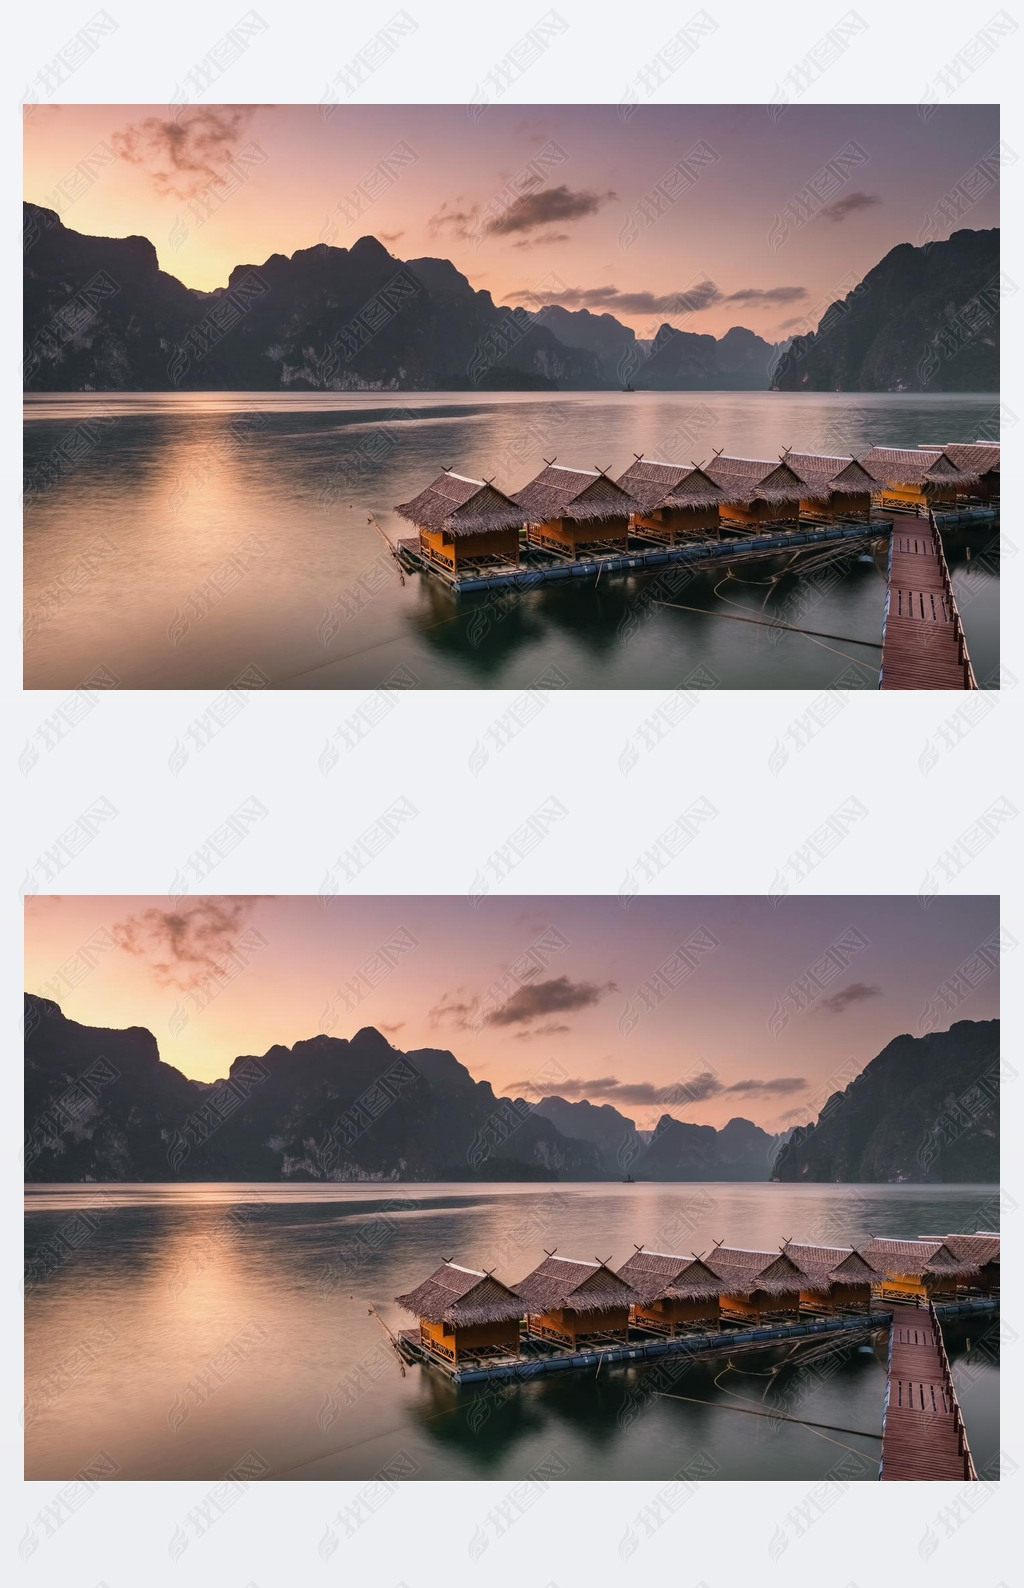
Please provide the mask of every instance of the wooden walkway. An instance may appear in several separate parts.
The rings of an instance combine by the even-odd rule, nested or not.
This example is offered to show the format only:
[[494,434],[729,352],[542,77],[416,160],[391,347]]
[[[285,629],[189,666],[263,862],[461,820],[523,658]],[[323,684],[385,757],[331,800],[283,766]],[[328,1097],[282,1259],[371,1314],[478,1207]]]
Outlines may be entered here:
[[972,690],[977,688],[938,530],[930,514],[927,525],[894,524],[891,536],[880,689],[923,689]]
[[894,1481],[948,1480],[962,1481],[976,1478],[938,1321],[933,1310],[906,1306],[893,1306],[892,1315],[880,1479]]

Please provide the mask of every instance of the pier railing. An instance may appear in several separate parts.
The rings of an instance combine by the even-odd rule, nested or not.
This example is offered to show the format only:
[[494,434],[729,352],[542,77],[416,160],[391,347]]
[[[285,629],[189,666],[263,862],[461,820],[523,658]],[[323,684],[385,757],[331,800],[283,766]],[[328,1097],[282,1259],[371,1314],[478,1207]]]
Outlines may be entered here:
[[945,595],[949,604],[957,646],[957,661],[963,670],[964,686],[965,690],[976,690],[978,686],[969,653],[954,593],[950,574],[939,530],[936,523],[934,511],[929,509],[928,515],[930,528],[933,538]]
[[942,1381],[952,1412],[957,1435],[957,1446],[964,1463],[964,1478],[968,1481],[977,1481],[977,1473],[969,1445],[965,1426],[939,1322],[934,1304],[929,1301],[929,1314],[942,1374]]

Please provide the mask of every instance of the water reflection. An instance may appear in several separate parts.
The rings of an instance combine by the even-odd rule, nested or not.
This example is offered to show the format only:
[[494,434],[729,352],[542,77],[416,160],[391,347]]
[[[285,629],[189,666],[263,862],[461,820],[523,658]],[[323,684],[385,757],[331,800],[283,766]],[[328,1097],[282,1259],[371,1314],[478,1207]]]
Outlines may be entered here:
[[[885,1374],[877,1351],[850,1347],[825,1370],[783,1365],[789,1345],[765,1359],[688,1364],[677,1358],[543,1377],[523,1383],[456,1387],[434,1372],[412,1365],[404,1373],[370,1305],[394,1328],[412,1324],[391,1302],[448,1254],[514,1281],[533,1267],[545,1245],[625,1259],[635,1239],[656,1245],[659,1232],[686,1226],[688,1242],[699,1251],[717,1234],[773,1246],[789,1230],[817,1239],[856,1238],[875,1228],[909,1236],[934,1227],[994,1227],[994,1190],[990,1187],[770,1187],[716,1183],[712,1186],[375,1186],[276,1186],[28,1187],[26,1244],[34,1277],[26,1287],[26,1474],[65,1479],[103,1447],[129,1478],[219,1478],[251,1451],[279,1478],[368,1478],[393,1461],[422,1478],[517,1477],[555,1456],[571,1478],[648,1477],[666,1480],[702,1451],[711,1475],[726,1478],[822,1477],[842,1457],[865,1466],[847,1475],[874,1478]],[[951,1332],[949,1347],[977,1455],[998,1450],[998,1362],[987,1322]],[[777,1409],[858,1433],[848,1435],[724,1409]],[[92,1226],[71,1224],[85,1208]]]
[[[453,598],[436,582],[411,574],[403,584],[367,518],[371,512],[393,538],[409,531],[392,509],[447,463],[515,489],[555,450],[565,459],[598,456],[620,470],[637,451],[673,453],[672,437],[699,422],[696,451],[722,445],[739,454],[775,456],[783,438],[811,450],[835,446],[830,429],[841,414],[848,444],[858,449],[880,439],[913,445],[927,432],[975,437],[990,420],[992,397],[858,396],[855,410],[841,394],[693,393],[619,395],[603,393],[503,394],[486,401],[451,394],[209,394],[44,395],[26,400],[26,678],[30,687],[74,687],[102,660],[125,687],[222,687],[254,665],[279,687],[374,687],[403,663],[425,687],[527,687],[553,666],[576,688],[672,687],[703,662],[726,687],[823,687],[835,678],[834,658],[802,636],[777,634],[649,604],[657,574],[550,583],[513,598]],[[884,591],[871,569],[853,562],[829,588],[815,591],[815,627],[866,639],[879,637]],[[971,570],[976,599],[964,620],[973,654],[996,658],[998,569],[994,558],[981,558]],[[704,607],[716,577],[698,574],[676,600]],[[965,539],[977,555],[991,535],[969,530]],[[68,577],[90,553],[95,565],[88,577]],[[767,578],[775,564],[743,577]],[[762,595],[746,591],[755,611]]]

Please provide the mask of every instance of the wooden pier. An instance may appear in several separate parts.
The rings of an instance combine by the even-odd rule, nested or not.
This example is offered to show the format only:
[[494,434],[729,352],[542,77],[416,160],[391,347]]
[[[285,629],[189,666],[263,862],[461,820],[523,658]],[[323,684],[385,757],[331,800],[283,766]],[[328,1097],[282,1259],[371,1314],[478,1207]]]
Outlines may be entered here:
[[893,1307],[887,1367],[887,1384],[879,1478],[886,1481],[977,1480],[943,1342],[937,1309],[933,1303],[926,1309],[899,1305]]
[[887,575],[887,590],[879,687],[883,689],[918,689],[975,690],[977,686],[938,529],[931,514],[927,524],[892,526]]

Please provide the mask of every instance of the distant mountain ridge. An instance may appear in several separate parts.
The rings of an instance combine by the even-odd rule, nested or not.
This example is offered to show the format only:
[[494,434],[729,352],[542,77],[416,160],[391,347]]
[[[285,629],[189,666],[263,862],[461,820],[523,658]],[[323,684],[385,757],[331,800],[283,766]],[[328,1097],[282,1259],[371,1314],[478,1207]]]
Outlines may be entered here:
[[998,382],[998,232],[960,232],[920,250],[904,243],[889,253],[842,302],[832,305],[816,331],[776,345],[739,325],[720,338],[664,324],[646,341],[610,314],[546,305],[535,313],[497,304],[445,258],[423,257],[402,261],[370,234],[344,249],[323,244],[233,268],[225,288],[198,292],[159,268],[156,248],[146,237],[102,238],[66,228],[55,210],[24,204],[24,384],[27,391],[198,390],[294,391],[503,390],[845,390],[996,390]]
[[794,338],[779,360],[772,387],[782,391],[936,391],[999,391],[1000,232],[995,228],[981,231],[959,230],[947,239],[916,247],[904,242],[890,251],[845,298],[830,305],[815,331]]
[[[109,1031],[69,1020],[52,1000],[25,995],[25,1178],[29,1181],[408,1181],[521,1179],[686,1181],[915,1178],[963,1180],[998,1178],[997,1102],[998,1022],[962,1022],[928,1038],[897,1037],[844,1093],[830,1100],[817,1124],[778,1137],[739,1117],[720,1130],[662,1115],[654,1132],[638,1132],[632,1120],[607,1104],[499,1097],[447,1050],[428,1048],[402,1052],[371,1026],[345,1040],[324,1035],[233,1060],[226,1078],[213,1082],[193,1081],[160,1058],[156,1038],[143,1027]],[[965,1097],[978,1103],[964,1125]],[[960,1119],[954,1140],[949,1121]]]

